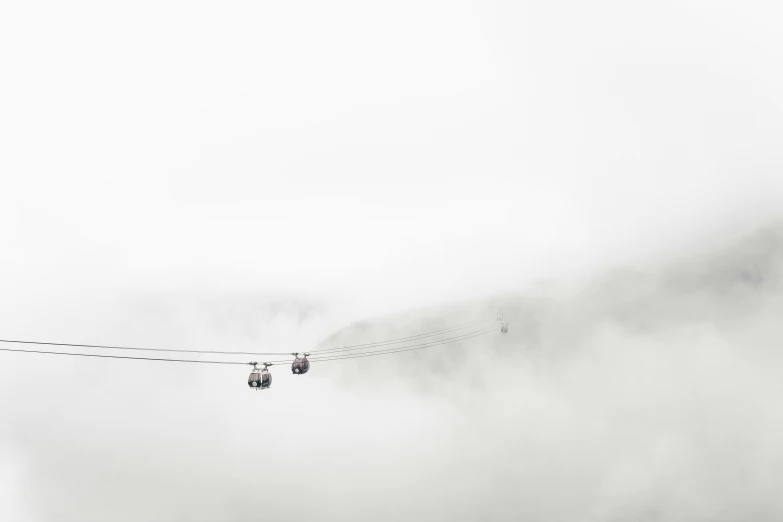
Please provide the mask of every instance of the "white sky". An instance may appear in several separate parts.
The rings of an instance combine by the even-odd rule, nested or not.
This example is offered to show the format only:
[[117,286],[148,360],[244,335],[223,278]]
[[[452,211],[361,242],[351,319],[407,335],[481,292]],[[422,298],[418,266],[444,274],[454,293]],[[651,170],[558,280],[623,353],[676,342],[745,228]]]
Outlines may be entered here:
[[62,286],[84,290],[108,287],[226,285],[359,303],[409,304],[485,293],[518,284],[520,280],[642,253],[677,236],[693,238],[720,216],[738,217],[780,206],[781,179],[781,52],[774,3],[665,2],[645,7],[624,2],[582,3],[397,2],[391,5],[360,2],[206,3],[155,1],[124,6],[94,2],[6,2],[0,20],[2,80],[0,90],[0,161],[4,198],[0,218],[7,249],[0,266],[19,292]]

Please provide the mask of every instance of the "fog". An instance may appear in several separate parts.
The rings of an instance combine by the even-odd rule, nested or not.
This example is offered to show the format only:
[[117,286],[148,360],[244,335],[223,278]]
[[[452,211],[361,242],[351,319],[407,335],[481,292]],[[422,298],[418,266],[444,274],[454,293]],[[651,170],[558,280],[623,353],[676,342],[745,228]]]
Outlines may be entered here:
[[[731,240],[713,250],[679,253],[666,260],[615,268],[575,285],[532,284],[528,291],[359,322],[323,338],[322,347],[395,337],[401,332],[431,331],[502,308],[511,332],[421,351],[360,360],[316,363],[305,377],[291,376],[286,367],[273,368],[273,388],[258,395],[246,389],[244,368],[159,366],[149,362],[52,360],[14,354],[4,355],[2,388],[4,473],[2,502],[10,520],[239,520],[263,514],[295,520],[312,518],[466,520],[559,520],[578,517],[589,520],[778,520],[783,506],[775,493],[783,465],[783,418],[775,404],[783,390],[779,341],[783,328],[783,226],[776,224]],[[302,340],[331,328],[329,313],[313,306],[273,306],[237,295],[186,295],[100,305],[101,312],[90,311],[93,337],[132,339],[140,323],[155,331],[149,342],[242,348],[283,331]],[[58,317],[77,332],[82,309]]]
[[0,520],[26,522],[284,520],[396,520],[669,521],[780,520],[783,418],[777,407],[783,374],[779,343],[783,313],[783,156],[781,7],[772,2],[661,2],[648,6],[617,2],[399,2],[189,3],[169,0],[121,6],[87,2],[5,2],[0,10],[0,338],[206,350],[294,352],[408,336],[503,313],[511,331],[424,350],[357,360],[314,363],[309,375],[296,377],[284,366],[273,366],[273,387],[259,394],[246,389],[248,368],[1,353],[0,366]]

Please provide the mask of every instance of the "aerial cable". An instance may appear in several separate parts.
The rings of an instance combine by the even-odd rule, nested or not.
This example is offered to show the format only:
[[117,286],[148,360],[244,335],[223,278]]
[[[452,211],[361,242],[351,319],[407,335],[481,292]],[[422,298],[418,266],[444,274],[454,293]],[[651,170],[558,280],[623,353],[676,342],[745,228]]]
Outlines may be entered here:
[[359,356],[367,354],[382,353],[389,351],[397,351],[395,350],[405,351],[424,348],[441,345],[448,344],[462,340],[464,338],[470,338],[478,334],[479,336],[497,329],[493,327],[477,331],[464,333],[454,337],[429,341],[420,344],[398,347],[383,348],[379,350],[370,350],[365,352],[334,354],[328,354],[321,356],[317,356],[311,359],[312,361],[325,360],[336,358],[348,358],[352,356]]
[[47,342],[39,341],[12,340],[0,339],[0,343],[6,343],[38,345],[101,349],[138,351],[165,352],[176,353],[187,353],[221,355],[288,355],[288,352],[267,352],[269,353],[255,352],[225,351],[203,350],[172,349],[154,348],[104,345],[97,345],[70,343]]
[[[0,348],[0,351],[18,353],[27,353],[83,357],[129,360],[134,360],[166,362],[212,364],[233,365],[253,365],[258,363],[251,362],[183,359],[158,358],[80,353],[23,349],[5,348]],[[458,337],[430,342],[403,348],[394,348],[350,354],[341,354],[319,358],[310,359],[311,362],[323,362],[388,354],[415,350],[452,343],[486,334],[495,329],[494,327],[489,329],[462,335]],[[289,363],[291,360],[281,360],[264,363],[269,365]]]
[[[172,349],[106,345],[51,342],[20,340],[0,339],[0,343],[36,345],[113,350],[145,351],[152,352],[184,353],[218,355],[245,355],[282,356],[289,355],[291,352],[255,352],[233,351],[203,350]],[[441,330],[397,339],[321,350],[314,350],[308,353],[315,354],[357,350],[361,349],[400,343],[448,333],[479,324],[488,320],[480,320]],[[8,351],[22,351],[20,350],[4,350]]]
[[215,364],[232,365],[247,365],[252,363],[233,361],[199,360],[140,357],[82,353],[64,352],[36,350],[4,348],[0,348],[0,351],[22,353],[29,353],[55,355],[102,358],[129,360],[158,361],[168,362],[189,363]]
[[418,345],[407,347],[403,347],[391,348],[383,350],[346,354],[340,354],[333,356],[309,359],[313,363],[366,357],[411,351],[437,346],[449,344],[485,335],[495,330],[495,328],[485,330],[462,335],[462,336],[445,340],[434,341]]
[[390,340],[363,344],[351,345],[336,348],[332,348],[310,351],[311,354],[321,354],[333,352],[358,350],[364,348],[369,348],[412,341],[444,334],[473,326],[489,321],[489,319],[475,321],[454,327],[449,328],[428,333]]

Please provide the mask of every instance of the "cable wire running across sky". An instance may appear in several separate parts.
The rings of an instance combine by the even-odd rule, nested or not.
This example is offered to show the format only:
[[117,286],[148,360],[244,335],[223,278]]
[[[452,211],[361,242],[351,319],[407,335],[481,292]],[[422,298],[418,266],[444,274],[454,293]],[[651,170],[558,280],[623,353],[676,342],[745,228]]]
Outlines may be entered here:
[[[187,359],[156,358],[146,357],[122,356],[99,354],[90,354],[78,352],[64,352],[24,349],[0,348],[0,351],[18,353],[28,353],[70,356],[133,360],[190,363],[215,364],[238,365],[249,365],[258,364],[252,362]],[[334,356],[310,359],[311,362],[323,362],[337,360],[342,360],[410,351],[449,344],[484,335],[496,329],[494,327],[476,332],[465,334],[461,336],[407,347],[363,352],[356,354],[343,354]],[[281,364],[291,362],[290,360],[269,361],[269,364]]]
[[[222,360],[187,359],[122,355],[115,355],[20,348],[0,348],[2,352],[125,360],[226,365],[252,365],[253,369],[248,380],[248,385],[255,390],[270,389],[272,378],[268,366],[291,363],[292,373],[302,375],[308,372],[311,363],[345,360],[392,354],[451,344],[482,336],[498,329],[496,325],[462,333],[452,337],[437,339],[411,345],[411,342],[455,332],[459,330],[477,326],[488,321],[480,320],[449,328],[427,333],[390,340],[314,351],[312,360],[307,358],[312,354],[306,352],[302,358],[299,354],[238,352],[216,351],[182,350],[82,344],[15,340],[0,340],[0,343],[12,343],[28,345],[38,345],[121,350],[137,350],[157,352],[177,352],[219,355],[293,355],[295,359],[276,360],[260,362],[254,361],[247,362]],[[500,332],[504,334],[508,331],[508,322],[502,322]],[[402,343],[409,343],[401,346],[391,346]],[[263,369],[259,369],[257,365],[263,365]],[[503,321],[499,315],[497,320]]]
[[165,362],[192,363],[211,364],[236,365],[247,365],[252,363],[233,361],[200,360],[192,359],[182,359],[160,358],[124,356],[97,354],[90,354],[74,352],[64,352],[23,349],[0,348],[0,351],[7,352],[58,355],[83,357],[102,358],[128,360],[135,360]]
[[324,362],[338,360],[344,360],[403,352],[417,350],[437,346],[449,344],[485,335],[497,329],[493,327],[481,331],[465,334],[461,336],[444,340],[434,341],[418,345],[407,347],[373,351],[348,354],[342,354],[335,356],[310,359],[313,362]]
[[423,334],[385,341],[353,345],[349,345],[337,348],[330,348],[312,351],[311,354],[322,354],[336,352],[362,350],[360,349],[403,343],[444,334],[467,328],[491,321],[490,319],[484,319],[475,321],[454,327]]
[[[154,352],[183,353],[217,355],[240,355],[263,356],[283,356],[290,355],[290,352],[257,352],[235,351],[205,350],[172,349],[166,348],[134,347],[130,346],[70,343],[23,340],[0,339],[0,343],[66,347],[111,350],[143,351]],[[489,320],[478,320],[445,329],[402,338],[363,344],[345,346],[337,348],[330,348],[308,352],[310,354],[357,350],[370,347],[401,343],[448,333],[480,324]]]

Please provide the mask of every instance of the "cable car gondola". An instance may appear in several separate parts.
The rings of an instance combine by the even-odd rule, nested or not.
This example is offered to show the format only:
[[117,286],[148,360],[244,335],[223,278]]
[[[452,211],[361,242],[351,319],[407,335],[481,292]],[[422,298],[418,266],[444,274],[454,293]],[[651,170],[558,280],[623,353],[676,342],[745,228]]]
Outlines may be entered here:
[[292,363],[291,369],[293,374],[300,375],[308,372],[310,365],[310,363],[307,357],[310,354],[305,353],[303,358],[299,358],[297,353],[291,353],[294,355],[295,359]]
[[503,322],[501,326],[501,332],[503,333],[507,333],[508,331],[508,324],[507,322]]
[[256,366],[260,363],[253,362],[253,370],[249,376],[248,381],[249,387],[256,390],[269,388],[271,386],[272,378],[267,367],[273,365],[270,363],[263,363],[264,368],[260,370]]

